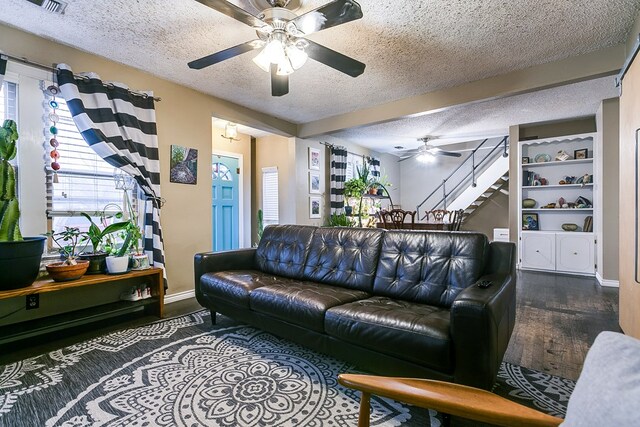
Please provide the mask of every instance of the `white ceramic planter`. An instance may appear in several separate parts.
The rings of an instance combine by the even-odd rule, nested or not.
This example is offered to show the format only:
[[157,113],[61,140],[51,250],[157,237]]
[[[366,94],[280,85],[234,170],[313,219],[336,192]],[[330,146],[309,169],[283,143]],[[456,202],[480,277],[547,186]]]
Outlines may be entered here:
[[127,271],[129,263],[129,255],[120,257],[112,256],[108,256],[106,259],[107,269],[108,273],[113,274],[125,273]]

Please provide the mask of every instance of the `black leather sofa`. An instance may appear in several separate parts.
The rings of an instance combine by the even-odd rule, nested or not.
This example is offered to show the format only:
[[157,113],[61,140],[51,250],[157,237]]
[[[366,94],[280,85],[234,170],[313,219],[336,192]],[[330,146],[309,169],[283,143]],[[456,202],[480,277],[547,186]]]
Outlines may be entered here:
[[[511,243],[490,242],[484,234],[463,232],[386,231],[381,229],[321,228],[306,226],[284,225],[267,227],[257,248],[195,255],[195,289],[198,303],[211,310],[213,323],[218,312],[295,342],[353,363],[361,368],[382,374],[433,378],[488,389],[493,385],[515,323],[515,245]],[[478,287],[480,281],[490,282],[489,288]]]

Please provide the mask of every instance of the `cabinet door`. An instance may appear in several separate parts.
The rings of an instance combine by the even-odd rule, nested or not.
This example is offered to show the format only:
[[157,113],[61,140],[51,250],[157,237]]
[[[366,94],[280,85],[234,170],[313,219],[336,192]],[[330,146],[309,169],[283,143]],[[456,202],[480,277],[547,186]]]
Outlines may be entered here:
[[522,232],[522,254],[521,267],[526,268],[546,270],[555,270],[556,266],[556,250],[555,233],[534,232],[526,233]]
[[557,252],[556,267],[558,271],[590,274],[594,274],[595,270],[594,248],[595,246],[593,234],[584,234],[558,233],[556,237],[556,245]]

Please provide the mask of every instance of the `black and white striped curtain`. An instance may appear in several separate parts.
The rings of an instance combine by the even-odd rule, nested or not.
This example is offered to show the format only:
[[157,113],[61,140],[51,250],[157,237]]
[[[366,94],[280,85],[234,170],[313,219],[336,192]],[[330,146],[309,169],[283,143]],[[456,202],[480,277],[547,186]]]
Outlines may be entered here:
[[8,57],[7,57],[0,52],[0,92],[2,89],[3,85],[4,77],[6,73],[7,63]]
[[380,169],[380,160],[377,158],[373,157],[369,157],[368,160],[368,164],[369,162],[371,176],[377,181],[380,177],[381,176]]
[[161,199],[160,186],[160,169],[154,100],[150,93],[145,96],[134,94],[124,85],[117,83],[104,84],[98,75],[92,73],[84,74],[76,78],[70,68],[65,64],[59,64],[58,69],[58,83],[77,127],[84,139],[100,157],[110,164],[133,176],[145,195],[144,242],[144,249],[155,267],[164,268],[164,252],[160,216]]
[[330,208],[331,214],[342,214],[344,211],[344,184],[346,180],[347,162],[347,152],[346,147],[338,146],[331,147],[330,165],[331,169],[330,184]]

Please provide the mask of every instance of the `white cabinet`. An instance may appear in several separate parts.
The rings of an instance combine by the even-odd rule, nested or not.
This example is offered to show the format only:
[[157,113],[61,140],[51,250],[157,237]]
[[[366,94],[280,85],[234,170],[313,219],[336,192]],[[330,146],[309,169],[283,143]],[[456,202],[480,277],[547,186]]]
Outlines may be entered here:
[[520,266],[524,269],[544,270],[578,274],[595,274],[595,243],[593,233],[569,232],[555,232],[523,231],[521,235],[521,255]]
[[[599,177],[594,167],[594,151],[595,134],[581,134],[533,140],[519,141],[517,154],[519,158],[517,196],[520,201],[518,209],[519,229],[519,268],[552,271],[567,273],[591,275],[595,274],[595,231],[593,227],[603,208],[596,203],[599,192]],[[570,227],[577,228],[574,232],[564,231]]]
[[594,235],[591,233],[558,233],[556,236],[556,271],[584,274],[595,274],[595,248]]
[[545,270],[556,270],[556,240],[555,233],[539,232],[523,232],[521,244],[521,267],[525,268]]

